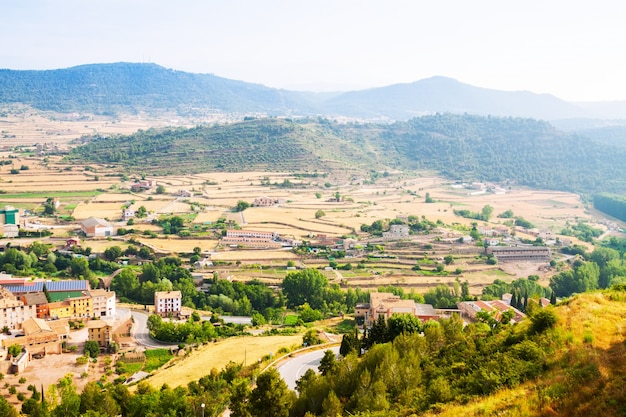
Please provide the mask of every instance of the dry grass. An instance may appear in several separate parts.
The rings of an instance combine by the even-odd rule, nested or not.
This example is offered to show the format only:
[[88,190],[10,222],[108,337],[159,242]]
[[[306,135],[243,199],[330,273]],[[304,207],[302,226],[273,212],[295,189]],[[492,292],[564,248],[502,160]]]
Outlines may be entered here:
[[275,355],[281,347],[291,347],[302,343],[302,336],[275,336],[269,337],[255,336],[247,336],[227,339],[213,344],[204,345],[187,357],[173,359],[170,364],[174,365],[157,371],[147,381],[153,386],[159,388],[165,383],[173,387],[187,384],[192,381],[196,381],[203,376],[209,374],[212,368],[220,370],[231,361],[248,365],[271,353]]

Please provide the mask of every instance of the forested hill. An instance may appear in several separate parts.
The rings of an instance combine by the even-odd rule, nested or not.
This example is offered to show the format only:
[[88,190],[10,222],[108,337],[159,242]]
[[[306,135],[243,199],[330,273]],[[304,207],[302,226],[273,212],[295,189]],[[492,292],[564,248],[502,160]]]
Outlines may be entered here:
[[40,71],[23,71],[0,69],[0,104],[23,103],[42,110],[116,115],[127,113],[144,112],[155,114],[174,111],[183,116],[216,113],[239,118],[243,115],[348,117],[366,120],[407,120],[412,117],[440,112],[502,116],[530,117],[545,120],[590,118],[597,119],[624,118],[624,103],[597,103],[593,106],[570,103],[548,94],[502,91],[472,86],[447,77],[434,77],[406,84],[398,84],[358,91],[327,93],[297,92],[266,87],[261,85],[227,79],[210,74],[196,74],[164,68],[155,64],[137,63],[115,63],[111,64],[92,64],[63,69]]
[[307,104],[300,99],[295,100],[295,94],[285,91],[219,77],[209,74],[196,74],[172,70],[153,64],[117,63],[85,65],[64,69],[41,71],[26,71],[0,70],[0,103],[25,103],[39,109],[63,112],[91,112],[97,114],[110,114],[121,112],[172,110],[184,112],[192,108],[199,108],[221,112],[239,114],[260,112],[270,114],[288,114],[294,108],[306,110]]
[[135,135],[92,139],[72,151],[68,157],[70,161],[117,163],[129,170],[155,174],[211,171],[216,170],[239,171],[265,170],[308,171],[352,168],[360,171],[396,169],[426,169],[439,171],[442,175],[455,180],[509,181],[534,187],[592,193],[603,191],[626,192],[626,145],[613,145],[557,130],[547,123],[529,119],[485,117],[467,115],[435,114],[393,124],[341,124],[322,119],[256,119],[230,124],[162,131],[152,130],[139,132]]

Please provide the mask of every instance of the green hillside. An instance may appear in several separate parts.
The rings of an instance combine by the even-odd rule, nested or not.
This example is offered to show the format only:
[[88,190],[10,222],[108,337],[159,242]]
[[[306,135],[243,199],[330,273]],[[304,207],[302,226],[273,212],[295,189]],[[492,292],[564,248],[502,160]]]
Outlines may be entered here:
[[134,135],[92,139],[71,151],[68,161],[119,164],[127,170],[155,174],[172,174],[218,170],[231,171],[274,170],[293,171],[345,169],[382,171],[391,169],[408,170],[434,170],[453,180],[468,181],[474,180],[507,182],[536,187],[588,193],[607,192],[623,192],[626,187],[626,144],[621,146],[595,142],[589,138],[559,131],[547,123],[530,119],[485,117],[468,115],[437,114],[390,124],[342,124],[322,119],[255,119],[231,124],[208,126],[185,129],[140,131]]

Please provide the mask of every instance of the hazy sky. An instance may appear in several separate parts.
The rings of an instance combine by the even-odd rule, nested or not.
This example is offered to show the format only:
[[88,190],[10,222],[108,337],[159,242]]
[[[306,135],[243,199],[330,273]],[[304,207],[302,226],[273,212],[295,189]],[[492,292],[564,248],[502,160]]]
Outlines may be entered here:
[[0,68],[21,69],[55,69],[90,63],[131,62],[152,62],[166,67],[190,72],[205,73],[282,88],[320,91],[357,89],[415,81],[436,75],[448,76],[472,85],[503,90],[523,90],[552,94],[567,100],[626,100],[626,1],[622,0],[434,0],[380,1],[358,0],[271,1],[252,0],[0,0]]

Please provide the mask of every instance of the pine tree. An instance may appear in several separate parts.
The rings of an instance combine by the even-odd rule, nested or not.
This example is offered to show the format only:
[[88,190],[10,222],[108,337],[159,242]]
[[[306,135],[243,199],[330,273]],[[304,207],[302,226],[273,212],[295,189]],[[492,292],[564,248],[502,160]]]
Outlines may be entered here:
[[550,304],[552,305],[556,305],[557,301],[556,299],[556,295],[554,291],[553,293],[552,291],[550,299]]

